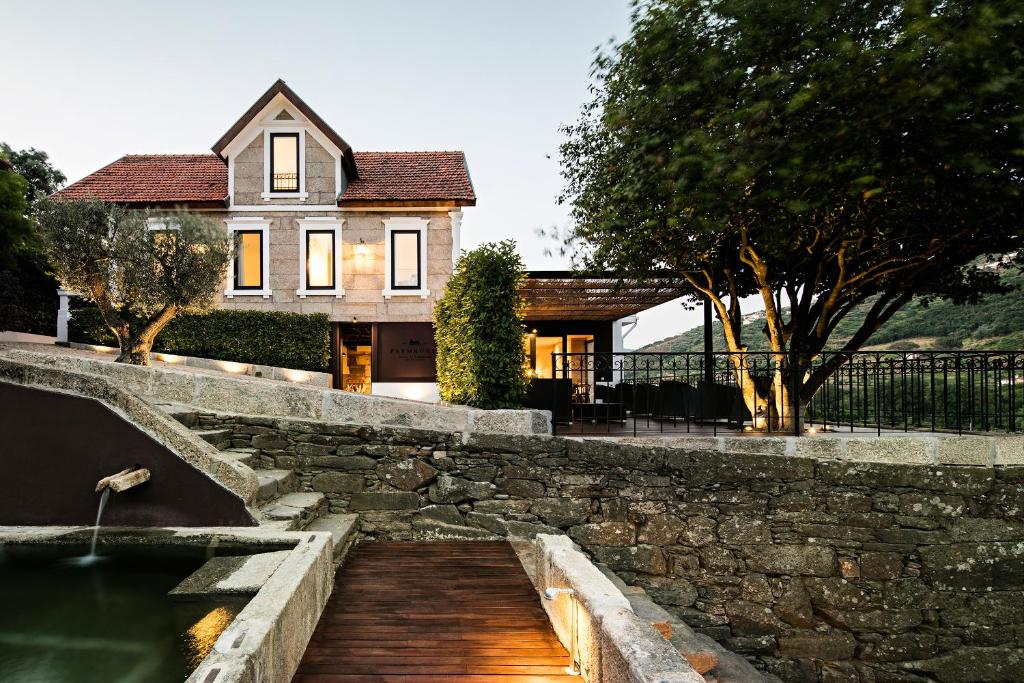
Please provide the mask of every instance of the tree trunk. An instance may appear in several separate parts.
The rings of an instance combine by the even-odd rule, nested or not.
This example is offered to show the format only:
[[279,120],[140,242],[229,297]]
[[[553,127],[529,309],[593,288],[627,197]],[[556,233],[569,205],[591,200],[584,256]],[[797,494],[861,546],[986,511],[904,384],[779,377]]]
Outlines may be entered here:
[[120,341],[120,353],[115,362],[146,366],[151,365],[150,356],[153,343],[158,333],[171,321],[178,311],[178,307],[172,304],[166,306],[150,320],[139,333]]
[[152,345],[152,341],[144,341],[137,337],[134,337],[121,344],[120,352],[115,362],[146,366],[151,366],[150,356]]

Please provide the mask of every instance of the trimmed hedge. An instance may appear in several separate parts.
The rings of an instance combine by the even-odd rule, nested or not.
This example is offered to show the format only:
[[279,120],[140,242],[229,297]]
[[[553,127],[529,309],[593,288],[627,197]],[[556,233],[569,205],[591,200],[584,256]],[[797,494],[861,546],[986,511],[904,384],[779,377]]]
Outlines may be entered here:
[[[330,323],[327,315],[237,310],[218,310],[203,314],[178,314],[156,338],[152,351],[189,356],[320,372],[329,372],[330,356]],[[97,308],[89,307],[74,310],[69,326],[69,338],[72,342],[117,346],[114,336],[104,323]]]
[[524,301],[519,290],[525,269],[512,240],[483,245],[461,256],[434,313],[438,381],[441,398],[447,402],[487,409],[522,408],[529,384],[524,361]]

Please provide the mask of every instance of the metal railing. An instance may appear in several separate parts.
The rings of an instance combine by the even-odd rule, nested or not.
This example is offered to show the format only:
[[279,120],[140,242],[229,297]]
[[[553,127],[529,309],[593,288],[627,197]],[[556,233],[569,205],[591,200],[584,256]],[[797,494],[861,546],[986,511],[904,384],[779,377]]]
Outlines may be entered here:
[[288,191],[297,192],[299,188],[298,183],[298,175],[294,173],[275,173],[272,177],[272,191]]
[[966,432],[1014,432],[1024,427],[1024,407],[1018,395],[1024,382],[1024,351],[872,351],[843,354],[828,351],[814,356],[776,355],[769,352],[713,353],[596,352],[551,354],[551,376],[532,380],[530,405],[552,410],[554,431],[563,434],[629,434],[677,432],[717,433],[721,430],[795,434],[820,431],[883,432],[903,431]]

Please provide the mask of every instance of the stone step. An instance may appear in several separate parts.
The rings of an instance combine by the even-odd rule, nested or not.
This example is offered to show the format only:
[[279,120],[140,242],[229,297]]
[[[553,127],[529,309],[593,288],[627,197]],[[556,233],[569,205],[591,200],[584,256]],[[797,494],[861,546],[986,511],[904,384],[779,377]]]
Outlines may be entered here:
[[322,516],[314,520],[306,527],[306,531],[322,531],[331,532],[333,539],[333,556],[335,564],[339,564],[356,537],[358,528],[358,514],[348,513],[336,513]]
[[268,526],[285,530],[301,530],[327,510],[327,499],[322,493],[304,492],[291,492],[284,495],[263,505],[259,510],[261,523],[266,522]]
[[298,478],[292,470],[269,469],[257,471],[258,489],[256,496],[257,503],[269,501],[282,495],[296,491],[299,484]]
[[255,470],[260,470],[261,462],[259,450],[250,448],[228,448],[221,451],[222,458],[223,457],[235,460]]
[[164,408],[168,415],[186,427],[191,429],[196,427],[199,423],[199,416],[197,411],[173,408],[165,404],[157,404],[161,407]]
[[193,430],[194,434],[211,444],[223,450],[230,446],[232,431],[228,429],[216,429],[212,430]]

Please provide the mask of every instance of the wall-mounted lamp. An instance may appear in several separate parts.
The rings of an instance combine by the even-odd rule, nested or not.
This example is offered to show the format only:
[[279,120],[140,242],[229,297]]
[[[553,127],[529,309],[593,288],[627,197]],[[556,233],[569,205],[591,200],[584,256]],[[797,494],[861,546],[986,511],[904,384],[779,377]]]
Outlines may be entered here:
[[565,673],[572,676],[577,676],[581,674],[581,670],[577,664],[578,636],[577,632],[578,628],[577,624],[578,618],[577,614],[578,607],[574,589],[570,588],[563,588],[549,587],[543,591],[543,596],[546,600],[553,601],[561,594],[569,595],[571,602],[570,639],[569,658],[569,666],[565,667]]
[[357,257],[362,258],[366,256],[368,252],[368,248],[363,238],[360,238],[359,243],[355,247],[355,253]]

